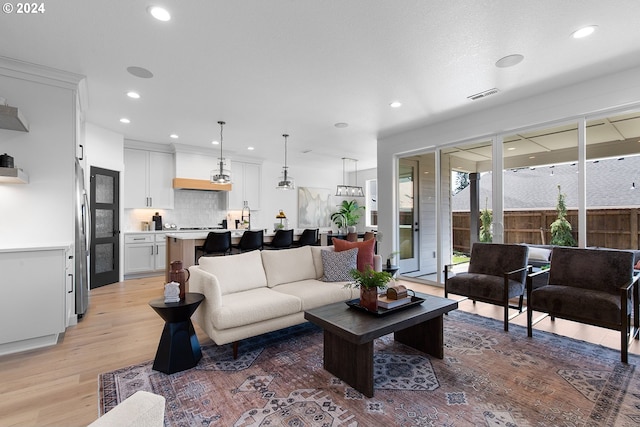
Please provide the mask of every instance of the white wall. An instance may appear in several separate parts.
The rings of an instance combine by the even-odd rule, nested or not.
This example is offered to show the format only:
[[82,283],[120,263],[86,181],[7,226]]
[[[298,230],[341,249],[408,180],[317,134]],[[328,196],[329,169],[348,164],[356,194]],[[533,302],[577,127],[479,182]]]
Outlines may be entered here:
[[534,126],[543,125],[557,121],[629,106],[636,109],[640,106],[640,67],[579,83],[498,107],[490,108],[480,112],[425,126],[379,139],[377,148],[378,164],[379,230],[392,238],[383,240],[381,253],[391,252],[392,246],[397,247],[397,233],[394,226],[396,222],[396,194],[394,186],[397,158],[422,151],[428,146],[440,146],[450,143],[478,139],[498,133]]
[[[79,126],[78,97],[78,86],[83,76],[0,57],[0,93],[12,107],[18,107],[29,123],[29,133],[0,129],[0,152],[14,156],[14,166],[24,170],[30,176],[27,184],[0,184],[0,249],[62,246],[69,247],[72,255],[75,238],[75,157]],[[65,326],[75,322],[75,292],[65,293]],[[60,286],[58,280],[33,286]],[[50,322],[44,313],[39,321]],[[57,271],[50,271],[51,276],[60,273]],[[39,313],[30,313],[37,317]]]
[[[84,141],[85,173],[85,187],[90,198],[90,178],[91,166],[97,167],[120,172],[119,180],[120,190],[120,209],[119,213],[121,220],[120,225],[124,216],[124,210],[122,206],[124,178],[124,164],[123,155],[124,139],[123,135],[101,127],[91,123],[87,122],[84,127]],[[120,281],[122,281],[124,276],[123,274],[124,258],[123,234],[121,232],[119,245]]]
[[[6,153],[14,157],[15,166],[23,169],[28,173],[30,182],[26,184],[0,184],[0,248],[10,248],[74,244],[74,172],[76,133],[76,90],[79,76],[73,75],[66,76],[57,71],[0,58],[0,93],[11,106],[18,107],[30,123],[30,132],[0,130],[0,153]],[[51,78],[52,73],[66,80]]]
[[[342,182],[341,164],[336,161],[336,166],[324,168],[313,168],[294,164],[289,166],[289,172],[295,178],[296,190],[292,191],[288,190],[284,191],[275,189],[282,169],[282,164],[266,161],[262,165],[262,187],[261,210],[252,213],[252,227],[273,229],[273,224],[279,220],[275,218],[281,208],[286,213],[290,227],[298,228],[298,187],[326,188],[331,190],[331,194],[335,194],[336,186]],[[342,200],[332,196],[334,206]]]

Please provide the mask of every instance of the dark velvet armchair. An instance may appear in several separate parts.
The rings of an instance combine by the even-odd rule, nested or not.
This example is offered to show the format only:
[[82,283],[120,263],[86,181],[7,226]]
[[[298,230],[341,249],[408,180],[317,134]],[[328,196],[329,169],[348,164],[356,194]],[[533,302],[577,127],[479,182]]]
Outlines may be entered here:
[[[638,329],[640,321],[638,309],[638,276],[634,276],[634,254],[628,251],[595,249],[583,249],[563,247],[555,247],[552,253],[548,284],[544,286],[534,287],[534,280],[537,273],[530,274],[527,280],[527,318],[528,336],[532,338],[533,326],[550,314],[552,321],[555,317],[620,331],[621,362],[628,363],[628,346],[634,338],[638,340]],[[546,314],[533,321],[533,311]]]
[[[498,305],[504,307],[504,330],[508,332],[508,324],[509,320],[522,312],[523,298],[526,282],[527,272],[531,273],[531,267],[527,266],[528,249],[526,245],[483,243],[473,243],[468,271],[449,278],[450,266],[445,266],[445,298],[450,293],[465,296],[473,300]],[[519,301],[517,306],[511,306],[509,300],[518,297]],[[519,312],[509,317],[509,308],[516,308]]]

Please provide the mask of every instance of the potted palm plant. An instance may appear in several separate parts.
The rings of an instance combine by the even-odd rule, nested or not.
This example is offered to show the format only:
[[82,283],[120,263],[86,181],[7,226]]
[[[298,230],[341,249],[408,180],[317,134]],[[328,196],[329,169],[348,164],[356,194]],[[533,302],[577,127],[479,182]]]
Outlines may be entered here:
[[353,227],[350,232],[355,232],[355,228],[365,207],[360,206],[356,200],[348,201],[344,199],[338,207],[338,211],[331,214],[330,219],[340,228],[347,228],[347,232],[349,232],[349,227]]
[[360,289],[360,306],[372,312],[377,312],[378,300],[378,291],[386,288],[392,277],[390,273],[382,271],[376,271],[368,265],[363,272],[356,269],[351,270],[350,275],[355,280],[346,286],[352,286]]

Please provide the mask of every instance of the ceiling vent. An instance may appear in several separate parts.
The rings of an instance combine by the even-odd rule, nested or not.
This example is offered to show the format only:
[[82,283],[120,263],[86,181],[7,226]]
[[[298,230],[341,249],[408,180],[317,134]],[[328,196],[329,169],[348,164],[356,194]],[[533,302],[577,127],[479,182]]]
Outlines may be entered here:
[[466,97],[471,100],[475,100],[483,98],[497,93],[500,91],[496,88],[493,88],[488,90]]

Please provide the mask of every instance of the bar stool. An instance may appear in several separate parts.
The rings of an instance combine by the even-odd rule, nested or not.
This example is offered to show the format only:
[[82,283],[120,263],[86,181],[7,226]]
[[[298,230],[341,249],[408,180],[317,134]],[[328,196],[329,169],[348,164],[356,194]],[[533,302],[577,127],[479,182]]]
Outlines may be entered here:
[[267,247],[274,249],[279,249],[290,248],[293,243],[293,229],[289,230],[284,230],[280,229],[276,230],[275,234],[271,242],[266,244]]
[[259,250],[263,249],[264,231],[262,230],[253,231],[249,230],[245,230],[238,244],[233,247],[241,252],[245,252],[255,250]]
[[225,232],[209,232],[202,246],[196,246],[195,249],[196,263],[198,263],[198,253],[202,252],[204,256],[213,256],[217,254],[228,255],[226,254],[231,254],[231,234],[230,230]]
[[319,229],[315,229],[304,229],[300,237],[300,238],[293,244],[298,247],[309,245],[318,245],[318,237]]

